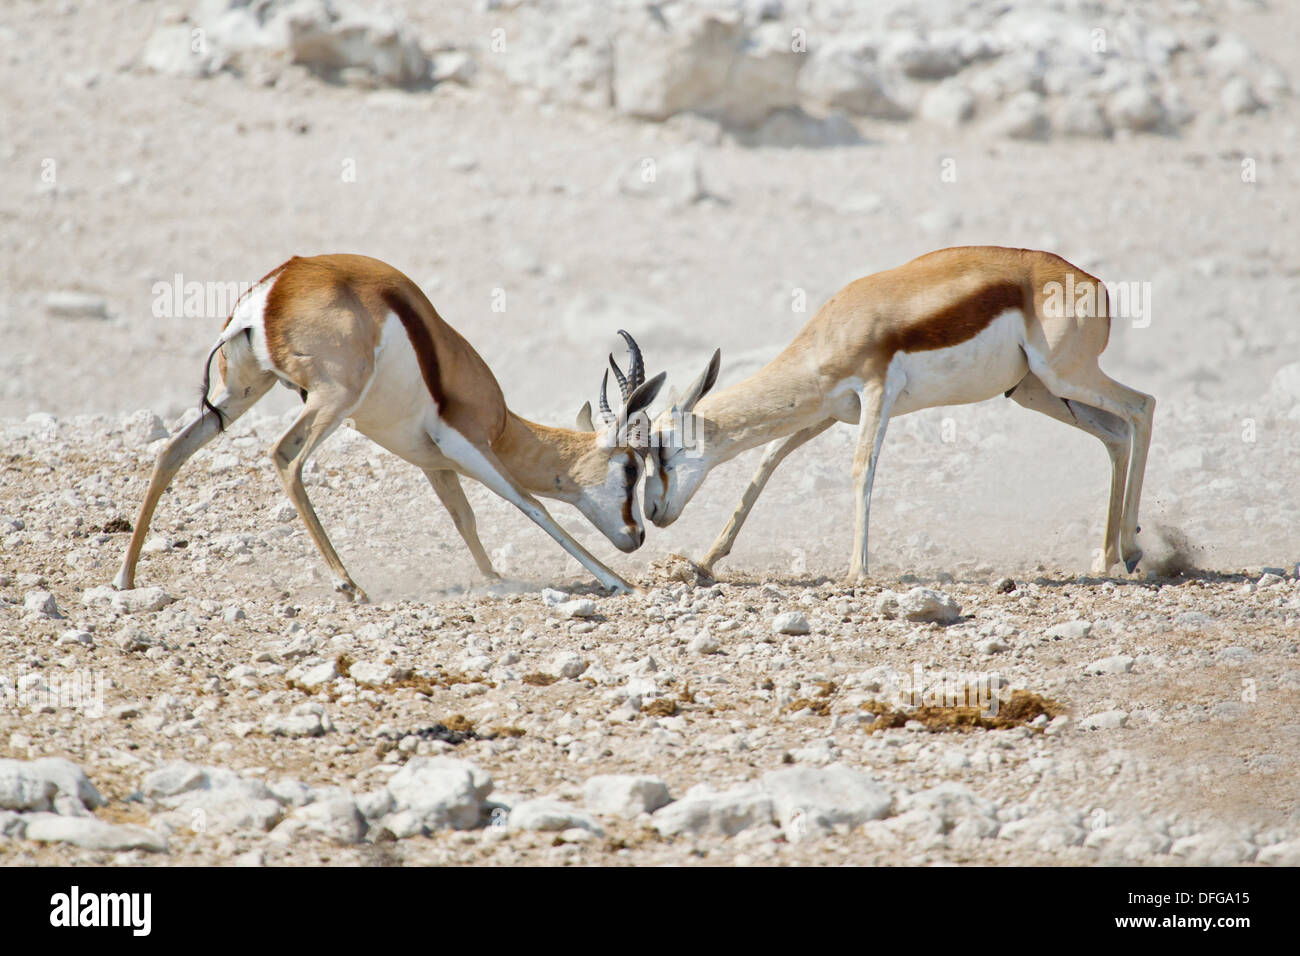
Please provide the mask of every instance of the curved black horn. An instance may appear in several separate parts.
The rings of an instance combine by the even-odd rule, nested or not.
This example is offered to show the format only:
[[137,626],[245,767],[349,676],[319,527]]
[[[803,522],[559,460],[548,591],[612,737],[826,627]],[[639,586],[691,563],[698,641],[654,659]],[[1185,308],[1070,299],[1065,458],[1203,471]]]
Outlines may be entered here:
[[634,390],[645,382],[645,368],[641,352],[638,345],[629,333],[621,329],[617,332],[626,342],[630,355],[630,364],[628,376],[630,383],[630,389]]
[[610,353],[609,360],[610,365],[613,370],[621,392],[623,402],[626,403],[631,393],[628,381],[615,361],[613,355]]
[[608,422],[614,419],[614,415],[608,403],[607,396],[607,390],[608,372],[606,371],[602,378],[599,400],[599,408],[601,415],[603,421]]

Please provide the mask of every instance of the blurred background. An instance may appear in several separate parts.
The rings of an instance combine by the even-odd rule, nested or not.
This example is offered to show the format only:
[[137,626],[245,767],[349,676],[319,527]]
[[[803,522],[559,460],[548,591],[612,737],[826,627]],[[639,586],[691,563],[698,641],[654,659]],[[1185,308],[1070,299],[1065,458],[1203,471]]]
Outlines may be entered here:
[[[683,388],[720,346],[724,387],[773,357],[828,297],[849,281],[947,245],[990,244],[1049,249],[1106,281],[1133,283],[1150,294],[1144,314],[1115,322],[1102,367],[1159,400],[1142,513],[1148,568],[1180,562],[1219,569],[1296,563],[1300,268],[1295,246],[1297,109],[1291,86],[1300,9],[1281,2],[706,2],[347,2],[340,0],[202,0],[192,3],[6,1],[0,9],[0,411],[9,442],[56,421],[109,442],[128,414],[147,408],[172,424],[196,404],[203,359],[230,306],[225,290],[254,281],[291,255],[357,251],[406,271],[494,369],[516,413],[563,425],[594,395],[620,326],[639,338],[649,366]],[[926,576],[1086,570],[1100,540],[1109,471],[1104,448],[1083,434],[1002,401],[921,412],[892,422],[874,490],[872,570]],[[429,561],[446,581],[473,580],[472,565],[420,473],[345,432],[319,454],[321,467],[344,477],[312,495],[359,579],[390,575],[395,548],[422,559],[420,574],[368,589],[402,595],[427,583]],[[731,567],[794,576],[844,573],[852,534],[852,429],[841,425],[801,450],[776,473],[730,559]],[[699,555],[721,527],[757,461],[757,451],[718,470],[679,521],[624,558],[584,525],[580,537],[625,572],[671,550]],[[501,501],[474,489],[485,544],[505,571],[576,567]],[[298,400],[279,389],[234,429],[234,451],[255,468],[267,509],[281,500],[264,452]],[[387,504],[406,499],[428,507],[426,524]],[[211,456],[232,453],[220,439],[196,460],[196,487]],[[347,481],[363,462],[370,484]]]

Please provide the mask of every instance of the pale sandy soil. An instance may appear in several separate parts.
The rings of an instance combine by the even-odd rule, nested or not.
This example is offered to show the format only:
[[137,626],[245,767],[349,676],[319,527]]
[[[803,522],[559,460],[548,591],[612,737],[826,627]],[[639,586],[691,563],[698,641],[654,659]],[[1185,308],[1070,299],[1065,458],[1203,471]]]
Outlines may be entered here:
[[[1296,108],[1195,124],[1182,136],[1022,144],[879,122],[864,145],[811,150],[698,145],[711,200],[678,208],[620,195],[612,183],[626,167],[689,142],[686,129],[532,104],[501,85],[373,94],[294,74],[273,89],[222,76],[196,82],[145,74],[131,67],[159,5],[13,3],[0,12],[0,259],[0,599],[0,673],[89,667],[112,678],[108,707],[176,694],[203,724],[185,732],[0,709],[0,756],[68,755],[115,801],[101,815],[146,822],[139,805],[123,803],[150,767],[178,758],[365,790],[382,777],[379,726],[413,729],[462,713],[481,727],[521,726],[524,737],[460,744],[510,794],[575,796],[594,773],[645,772],[664,777],[675,796],[703,781],[724,787],[793,761],[838,760],[913,791],[955,781],[1001,807],[1060,807],[1123,822],[1151,815],[1172,835],[1225,830],[1262,846],[1297,837],[1297,585],[1296,410],[1269,382],[1299,351],[1300,268],[1294,255]],[[363,251],[407,271],[494,367],[515,410],[543,422],[566,423],[595,390],[622,306],[598,340],[574,334],[564,315],[596,293],[634,299],[648,362],[682,386],[720,345],[724,385],[754,370],[844,282],[938,247],[969,242],[1049,248],[1103,278],[1152,283],[1155,311],[1147,328],[1117,323],[1103,363],[1109,373],[1159,399],[1142,519],[1150,566],[1191,565],[1191,577],[1080,580],[1099,537],[1108,466],[1096,442],[1005,402],[919,413],[892,425],[876,487],[872,557],[880,586],[901,589],[900,575],[949,591],[972,619],[946,629],[882,621],[873,610],[877,590],[840,587],[851,538],[851,431],[835,428],[778,471],[712,592],[681,595],[667,621],[642,597],[600,599],[597,628],[578,634],[541,606],[542,585],[589,591],[582,571],[512,509],[479,488],[471,491],[485,543],[511,581],[489,593],[421,475],[362,439],[342,434],[323,450],[308,490],[355,577],[379,603],[361,609],[335,604],[306,532],[276,516],[283,499],[264,453],[297,401],[282,389],[192,462],[162,504],[154,531],[188,546],[143,558],[139,584],[162,586],[178,603],[130,621],[81,605],[81,593],[111,578],[126,537],[97,533],[114,516],[133,519],[155,451],[122,437],[121,416],[148,407],[170,422],[196,403],[201,364],[222,317],[158,318],[150,312],[158,280],[252,281],[292,254]],[[641,823],[606,823],[609,840],[552,847],[550,835],[488,839],[476,831],[345,849],[307,844],[266,850],[269,862],[1119,862],[1122,856],[1081,846],[1049,854],[997,837],[962,846],[883,843],[865,832],[799,845],[763,838],[658,840]],[[904,675],[918,663],[931,670],[992,670],[1064,704],[1073,722],[1059,735],[876,733],[834,724],[863,673],[883,664]],[[235,726],[307,699],[285,685],[278,648],[294,628],[318,640],[318,653],[460,671],[467,652],[521,655],[514,680],[326,701],[337,730],[308,741],[236,735]],[[567,509],[559,516],[622,575],[671,589],[646,569],[669,552],[702,553],[724,521],[754,463],[749,457],[720,469],[683,518],[633,555],[618,555]],[[677,718],[611,721],[606,684],[567,679],[543,688],[518,681],[567,649],[614,675],[654,657],[665,688],[703,691]],[[106,854],[0,840],[1,862],[225,862],[266,839],[179,834],[168,857]],[[1231,12],[1233,29],[1285,64],[1295,11]],[[487,14],[428,13],[403,5],[423,31],[459,42],[486,28]],[[103,295],[110,319],[48,317],[44,296],[65,289]],[[837,683],[829,716],[782,714],[784,700],[822,679]],[[773,614],[798,607],[810,615],[813,635],[764,643]],[[112,639],[127,624],[151,630],[166,650],[127,654]],[[736,623],[713,656],[687,650],[714,615]],[[52,590],[67,620],[23,616],[24,592]],[[1083,665],[1117,653],[1135,658],[1130,674],[1088,676]],[[1093,621],[1092,636],[1071,643],[1042,637],[1051,624]],[[1130,715],[1120,730],[1080,730],[1081,718],[1116,709]],[[981,627],[1010,627],[1006,652],[980,654]],[[1244,593],[1267,566],[1291,569],[1282,585]],[[72,626],[93,632],[92,648],[53,645]],[[229,681],[230,667],[251,663],[268,673]],[[993,592],[1001,574],[1023,583],[1015,596]],[[1257,160],[1258,182],[1241,182],[1242,158]],[[790,311],[794,289],[806,290],[809,314]],[[57,162],[57,186],[40,182],[45,159]],[[957,160],[957,182],[940,180],[943,159]]]

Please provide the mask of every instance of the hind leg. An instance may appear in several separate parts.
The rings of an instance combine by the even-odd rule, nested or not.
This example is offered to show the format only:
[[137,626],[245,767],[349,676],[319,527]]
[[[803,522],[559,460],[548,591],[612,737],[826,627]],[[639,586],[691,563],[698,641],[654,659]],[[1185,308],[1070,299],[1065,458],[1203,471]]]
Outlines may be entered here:
[[471,553],[481,574],[492,580],[499,580],[499,575],[495,570],[478,537],[475,516],[462,488],[458,475],[450,469],[426,469],[425,474],[443,504],[451,515],[455,526]]
[[1093,566],[1092,572],[1105,575],[1112,566],[1121,561],[1121,535],[1126,478],[1129,465],[1131,429],[1124,420],[1101,409],[1079,402],[1058,398],[1036,377],[1030,374],[1011,392],[1010,397],[1023,407],[1039,412],[1096,437],[1104,444],[1111,461],[1111,485],[1103,545]]
[[295,506],[318,550],[334,575],[335,589],[351,600],[364,602],[369,599],[351,578],[325,532],[302,484],[302,472],[309,457],[352,411],[357,401],[351,392],[335,387],[323,387],[310,392],[300,415],[278,441],[271,451],[271,458],[286,492]]
[[[184,463],[218,434],[223,424],[216,413],[205,407],[200,417],[173,436],[159,454],[152,473],[148,490],[137,517],[131,540],[119,571],[112,583],[113,588],[124,590],[133,589],[137,562],[159,500]],[[275,380],[272,374],[247,374],[239,377],[237,382],[224,383],[212,402],[227,424],[238,418],[263,396]]]
[[1130,574],[1135,570],[1143,554],[1136,540],[1139,505],[1152,427],[1155,399],[1151,396],[1123,385],[1111,379],[1096,365],[1059,370],[1053,369],[1030,352],[1030,367],[1049,390],[1059,397],[1093,406],[1119,418],[1128,425],[1131,435],[1131,447],[1125,484],[1120,537],[1122,559]]

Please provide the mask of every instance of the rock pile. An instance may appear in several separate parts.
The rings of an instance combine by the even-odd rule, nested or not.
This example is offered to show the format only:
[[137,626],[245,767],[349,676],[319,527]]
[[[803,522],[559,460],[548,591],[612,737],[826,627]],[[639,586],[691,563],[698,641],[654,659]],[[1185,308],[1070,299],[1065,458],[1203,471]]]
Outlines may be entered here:
[[1157,10],[1137,12],[1116,1],[1092,5],[905,2],[887,5],[816,5],[806,2],[630,3],[613,5],[591,0],[489,6],[497,25],[475,50],[448,50],[431,59],[435,38],[419,38],[394,15],[341,0],[201,0],[184,21],[164,24],[150,37],[143,54],[143,65],[159,72],[198,77],[226,69],[273,79],[277,64],[298,63],[321,75],[349,82],[406,86],[446,80],[470,83],[481,65],[540,99],[659,122],[690,114],[749,143],[824,145],[855,141],[858,120],[918,120],[949,130],[976,124],[995,136],[1040,140],[1052,136],[1107,138],[1119,131],[1173,133],[1202,113],[1218,118],[1264,111],[1292,93],[1288,77],[1232,33],[1219,34],[1206,19],[1178,10],[1162,21]]

